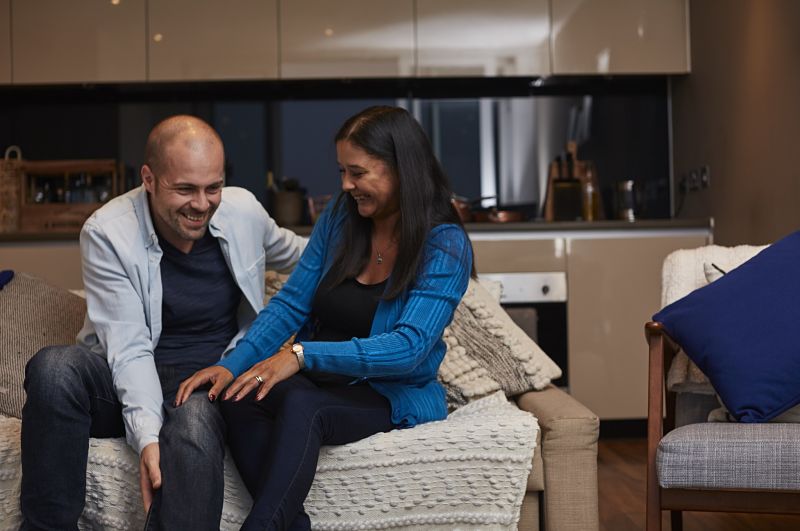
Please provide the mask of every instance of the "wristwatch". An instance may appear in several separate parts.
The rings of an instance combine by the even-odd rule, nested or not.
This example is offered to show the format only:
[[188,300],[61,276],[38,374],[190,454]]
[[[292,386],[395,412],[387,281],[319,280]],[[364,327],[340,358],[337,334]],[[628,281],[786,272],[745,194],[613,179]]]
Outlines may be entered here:
[[292,352],[294,353],[297,358],[298,363],[301,370],[305,368],[304,353],[304,346],[300,343],[294,343],[291,348]]

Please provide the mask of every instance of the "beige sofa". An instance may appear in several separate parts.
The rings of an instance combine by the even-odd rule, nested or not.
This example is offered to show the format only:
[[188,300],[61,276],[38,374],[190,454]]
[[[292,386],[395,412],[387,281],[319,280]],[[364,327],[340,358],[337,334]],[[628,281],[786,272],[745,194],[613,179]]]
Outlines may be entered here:
[[[521,506],[517,528],[523,530],[561,530],[590,531],[598,529],[597,462],[598,419],[594,414],[562,390],[551,385],[542,390],[523,393],[509,403],[500,394],[495,396],[494,404],[506,410],[473,408],[475,416],[464,423],[466,431],[458,432],[458,423],[423,426],[428,431],[418,439],[433,447],[431,435],[447,430],[449,439],[443,438],[446,448],[435,448],[432,452],[456,456],[439,459],[440,463],[425,460],[428,476],[437,464],[442,464],[442,478],[447,475],[447,491],[461,470],[469,470],[457,453],[472,452],[479,461],[482,454],[493,454],[494,467],[483,467],[487,489],[507,483],[519,484],[518,494],[496,502],[507,514]],[[136,456],[121,439],[92,441],[90,452],[90,469],[87,473],[87,491],[86,528],[136,529],[140,518]],[[15,528],[18,519],[19,466],[18,419],[0,416],[0,530]],[[47,301],[48,319],[57,320],[58,335],[51,329],[44,333],[41,341],[45,344],[68,343],[78,329],[71,330],[81,319],[82,306],[72,301],[60,309],[53,299],[68,301],[69,293],[49,287],[37,296]],[[251,503],[229,458],[226,469],[226,499],[222,529],[236,529]],[[347,463],[350,454],[357,455],[355,447],[323,449],[320,463],[332,479],[368,474],[375,468],[371,463],[350,467]],[[388,526],[397,529],[462,529],[443,516],[429,517],[415,516]],[[362,443],[359,452],[373,451],[374,455],[392,454],[398,439],[378,437],[378,441]],[[536,440],[531,466],[526,465],[531,454],[521,463],[519,449],[514,447],[520,437]],[[513,529],[516,523],[507,519],[494,524],[467,520],[466,528]],[[477,429],[488,445],[472,448],[473,440],[452,442],[461,433],[468,434]],[[440,497],[435,500],[427,500],[427,514],[435,513],[434,502],[451,505],[449,515],[456,514],[461,508]],[[328,490],[324,485],[309,495],[311,504],[331,504],[324,496]],[[5,357],[9,350],[19,351],[21,347],[4,337],[0,346],[0,355]],[[407,465],[413,474],[418,464],[396,460],[384,469],[396,471]],[[317,529],[345,528],[330,519],[330,512]],[[0,292],[0,307],[10,308],[7,292]],[[119,510],[104,515],[103,508],[113,500]],[[360,510],[349,515],[351,523],[363,513],[365,521],[371,514]],[[419,515],[422,509],[408,507],[405,514]],[[401,435],[411,436],[412,430],[400,430]],[[408,455],[421,453],[412,446]],[[35,301],[24,295],[26,305]],[[522,487],[527,477],[527,484],[523,496]],[[531,412],[536,419],[519,411]],[[468,411],[474,403],[461,408]],[[5,377],[0,386],[9,384]]]
[[533,458],[533,469],[530,475],[519,522],[519,529],[525,531],[543,529],[548,531],[579,530],[589,531],[599,529],[597,467],[597,445],[599,429],[599,420],[597,416],[567,393],[551,385],[542,391],[527,392],[515,398],[517,405],[523,410],[532,413],[538,420],[540,428],[539,439]]

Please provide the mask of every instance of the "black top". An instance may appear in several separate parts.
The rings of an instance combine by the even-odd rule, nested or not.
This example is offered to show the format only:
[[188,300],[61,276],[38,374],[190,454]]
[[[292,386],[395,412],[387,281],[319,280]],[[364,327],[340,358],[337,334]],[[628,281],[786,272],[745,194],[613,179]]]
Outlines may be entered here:
[[[328,287],[329,274],[325,276],[317,290],[312,305],[311,319],[314,324],[313,341],[348,341],[354,338],[366,338],[370,336],[373,321],[379,301],[385,290],[388,279],[376,284],[368,285],[360,283],[354,278],[347,279],[332,288]],[[305,371],[306,375],[318,384],[342,384],[352,382],[354,378],[347,376],[311,371]]]
[[173,246],[159,235],[159,241],[163,254],[160,265],[163,290],[162,313],[162,332],[154,353],[156,365],[173,367],[189,376],[195,371],[218,362],[223,352],[238,330],[236,317],[242,294],[229,269],[217,239],[208,230],[203,238],[195,242],[190,252],[185,254]]

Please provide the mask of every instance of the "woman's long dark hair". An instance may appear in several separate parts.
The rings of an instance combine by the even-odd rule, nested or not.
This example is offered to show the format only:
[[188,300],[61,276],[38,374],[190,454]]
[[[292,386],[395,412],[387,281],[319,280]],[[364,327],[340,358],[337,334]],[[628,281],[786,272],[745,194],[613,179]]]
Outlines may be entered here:
[[[452,223],[463,227],[451,200],[452,195],[448,179],[435,156],[428,138],[417,121],[403,108],[373,105],[348,119],[336,134],[335,141],[347,141],[385,163],[398,179],[400,213],[397,230],[399,234],[398,251],[391,282],[384,297],[390,299],[400,294],[414,282],[422,259],[425,242],[430,230],[439,224]],[[330,285],[334,286],[347,278],[355,277],[363,270],[371,256],[372,221],[358,214],[356,202],[349,194],[341,192],[334,209],[346,208],[349,215],[344,225],[344,234],[331,269]]]

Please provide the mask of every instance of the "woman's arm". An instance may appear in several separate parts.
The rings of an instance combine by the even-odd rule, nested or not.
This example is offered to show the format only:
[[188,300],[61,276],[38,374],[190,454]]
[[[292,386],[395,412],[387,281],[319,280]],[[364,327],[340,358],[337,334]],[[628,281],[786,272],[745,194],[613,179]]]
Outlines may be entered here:
[[453,225],[443,225],[433,229],[425,247],[425,255],[419,276],[409,292],[400,316],[391,331],[366,338],[340,342],[303,342],[306,368],[314,370],[358,377],[388,376],[409,373],[423,361],[452,319],[453,314],[467,288],[472,264],[471,247],[467,236],[461,228]]

